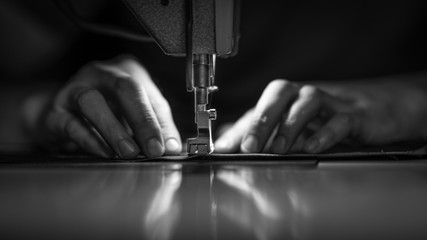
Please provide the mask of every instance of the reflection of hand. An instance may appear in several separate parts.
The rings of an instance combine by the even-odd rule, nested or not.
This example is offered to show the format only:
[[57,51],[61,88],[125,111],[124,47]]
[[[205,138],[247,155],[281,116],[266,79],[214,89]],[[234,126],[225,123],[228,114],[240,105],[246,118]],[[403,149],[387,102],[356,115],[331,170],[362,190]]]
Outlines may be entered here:
[[277,208],[253,183],[253,173],[248,169],[242,169],[241,171],[233,172],[232,171],[220,170],[217,174],[217,178],[229,186],[232,187],[241,192],[251,200],[253,201],[259,213],[266,218],[273,219],[278,219],[280,216],[279,210]]
[[355,88],[347,86],[338,87],[322,90],[317,87],[309,85],[298,85],[285,80],[277,80],[270,83],[264,91],[255,108],[247,113],[223,134],[219,138],[216,143],[216,151],[225,153],[239,151],[247,153],[259,152],[264,150],[279,153],[286,153],[290,151],[304,151],[310,153],[318,153],[326,150],[348,138],[367,144],[383,144],[399,140],[406,140],[410,138],[421,137],[409,116],[414,116],[414,106],[419,101],[425,99],[425,95],[420,91],[383,84],[378,87],[370,86],[363,88]]
[[110,155],[105,147],[105,142],[120,158],[132,158],[137,156],[140,151],[151,158],[165,154],[178,154],[181,150],[181,143],[179,134],[173,121],[169,105],[146,71],[134,58],[127,56],[122,56],[109,61],[91,63],[85,66],[59,91],[43,119],[42,123],[45,127],[46,131],[54,136],[71,141],[81,148],[94,154],[106,157]]
[[174,197],[176,192],[181,185],[182,179],[182,173],[180,169],[179,171],[174,171],[162,177],[162,184],[157,190],[149,206],[148,212],[144,215],[144,231],[148,238],[149,239],[171,239],[172,232],[177,223],[181,213],[181,206]]
[[[282,205],[276,204],[286,202],[281,200],[275,188],[270,188],[272,182],[264,182],[264,178],[255,178],[253,169],[241,167],[234,170],[218,170],[215,178],[226,185],[217,184],[215,191],[219,192],[215,196],[218,211],[224,216],[239,226],[247,233],[253,233],[256,239],[276,239],[279,233],[286,234],[285,228],[286,224],[283,214],[286,209],[281,209]],[[266,185],[270,185],[265,188],[261,188]]]

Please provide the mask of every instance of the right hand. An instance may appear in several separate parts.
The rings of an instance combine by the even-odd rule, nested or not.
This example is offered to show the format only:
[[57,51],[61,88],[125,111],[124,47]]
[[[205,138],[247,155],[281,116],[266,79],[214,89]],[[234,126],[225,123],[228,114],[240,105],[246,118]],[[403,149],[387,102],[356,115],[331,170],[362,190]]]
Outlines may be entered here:
[[170,106],[150,77],[146,70],[132,57],[122,56],[108,61],[90,63],[83,67],[71,79],[56,95],[43,115],[39,119],[43,130],[49,134],[56,141],[60,139],[66,142],[72,142],[82,149],[99,156],[106,157],[119,157],[125,159],[134,158],[141,153],[149,157],[157,157],[166,154],[180,154],[182,147],[180,136],[172,117]]

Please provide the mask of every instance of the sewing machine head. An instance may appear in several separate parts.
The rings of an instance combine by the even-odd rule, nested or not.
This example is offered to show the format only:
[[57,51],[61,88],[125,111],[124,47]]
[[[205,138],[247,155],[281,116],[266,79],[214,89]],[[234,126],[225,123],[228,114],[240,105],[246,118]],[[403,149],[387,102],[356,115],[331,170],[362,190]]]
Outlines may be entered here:
[[195,102],[195,120],[197,127],[198,136],[187,140],[187,151],[189,155],[200,154],[210,154],[214,149],[212,139],[211,120],[216,119],[216,109],[209,109],[209,95],[217,89],[214,79],[215,75],[215,57],[227,57],[236,54],[239,37],[238,32],[240,5],[240,0],[125,0],[126,4],[138,20],[166,54],[174,56],[186,56],[187,60],[187,91],[194,92]]

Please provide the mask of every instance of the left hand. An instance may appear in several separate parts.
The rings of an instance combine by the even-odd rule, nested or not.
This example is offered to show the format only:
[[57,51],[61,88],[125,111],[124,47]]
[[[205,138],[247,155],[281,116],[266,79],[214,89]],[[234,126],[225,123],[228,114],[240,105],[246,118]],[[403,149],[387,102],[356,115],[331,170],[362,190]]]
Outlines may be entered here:
[[308,153],[318,153],[329,149],[339,143],[348,139],[365,144],[385,144],[401,140],[424,137],[418,126],[422,124],[418,115],[426,112],[425,106],[421,112],[413,105],[426,99],[425,93],[415,88],[406,89],[401,86],[391,87],[381,83],[379,88],[368,86],[357,87],[345,85],[328,89],[328,91],[312,85],[300,85],[284,80],[275,80],[270,83],[264,91],[255,108],[249,111],[219,137],[215,144],[216,152],[223,153],[240,152],[247,153],[270,152],[282,154],[297,151],[302,151]]

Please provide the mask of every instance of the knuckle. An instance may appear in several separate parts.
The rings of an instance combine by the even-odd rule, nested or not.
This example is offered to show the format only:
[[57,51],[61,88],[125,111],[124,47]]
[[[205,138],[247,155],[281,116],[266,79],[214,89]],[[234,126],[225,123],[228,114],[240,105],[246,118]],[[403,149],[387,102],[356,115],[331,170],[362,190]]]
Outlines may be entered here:
[[86,63],[87,68],[96,69],[102,68],[103,65],[101,61],[95,60],[96,61],[92,61],[87,64]]
[[257,132],[263,133],[264,132],[268,132],[268,131],[270,128],[271,122],[267,115],[263,114],[254,114],[252,120],[252,128]]
[[120,54],[122,55],[117,56],[116,61],[120,64],[122,64],[132,66],[136,66],[140,68],[142,67],[142,66],[139,61],[134,55],[128,54]]
[[78,107],[83,108],[87,106],[93,102],[94,100],[95,99],[100,98],[101,94],[95,89],[91,88],[87,88],[79,92],[76,97],[76,102],[78,106]]
[[133,62],[137,62],[137,58],[133,55],[131,54],[127,54],[127,53],[125,54],[121,54],[116,57],[117,60],[121,62],[126,62],[124,61]]
[[115,76],[115,85],[114,83],[115,88],[119,91],[133,91],[139,88],[139,84],[129,76]]
[[119,68],[116,68],[115,64],[112,64],[108,62],[94,61],[89,63],[84,67],[88,71],[96,76],[103,78],[109,79],[126,78],[124,79],[129,78],[129,75],[128,75],[123,71]]
[[312,85],[304,85],[300,90],[300,95],[303,96],[311,98],[316,98],[320,97],[320,90],[316,87]]
[[105,63],[100,61],[94,61],[87,64],[82,68],[81,73],[84,75],[89,75],[91,80],[104,80],[113,78],[116,74],[114,70]]
[[81,67],[78,71],[74,76],[73,79],[78,79],[83,76],[91,76],[95,75],[102,69],[101,64],[99,61],[93,61],[91,62],[90,62]]
[[260,113],[258,114],[253,114],[253,123],[256,125],[263,125],[267,124],[268,120],[268,116],[264,113]]
[[163,116],[167,116],[172,114],[172,111],[170,106],[168,102],[165,98],[161,96],[161,97],[156,99],[152,99],[152,101],[151,102],[153,107],[156,111],[157,112]]
[[290,89],[288,88],[294,89],[298,87],[298,85],[293,82],[290,81],[285,79],[275,79],[269,83],[268,87],[279,88],[286,89]]
[[156,123],[157,122],[157,118],[156,117],[153,113],[147,112],[145,112],[142,116],[141,120],[143,121],[140,121],[146,124],[151,125],[152,125]]
[[283,124],[285,128],[286,127],[287,129],[291,128],[297,123],[297,119],[294,117],[288,117],[284,120]]
[[142,112],[140,119],[139,117],[139,121],[132,121],[132,124],[135,129],[144,129],[153,130],[153,128],[156,128],[157,124],[157,119],[155,115],[149,112],[144,112],[143,114]]
[[275,86],[280,85],[287,85],[291,83],[291,82],[285,79],[276,79],[274,80],[273,80],[268,84],[271,85]]
[[104,67],[104,64],[100,61],[94,61],[87,63],[83,68],[82,67],[83,71],[91,73],[97,73],[103,71]]

